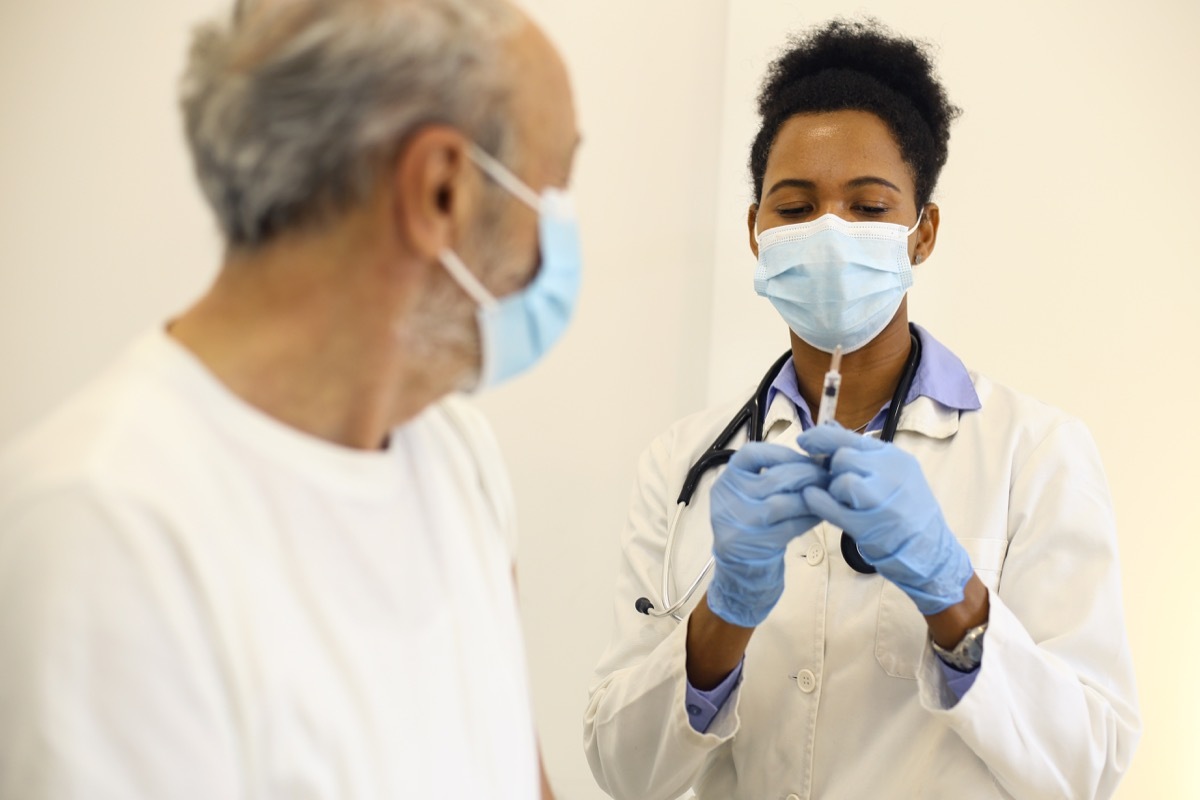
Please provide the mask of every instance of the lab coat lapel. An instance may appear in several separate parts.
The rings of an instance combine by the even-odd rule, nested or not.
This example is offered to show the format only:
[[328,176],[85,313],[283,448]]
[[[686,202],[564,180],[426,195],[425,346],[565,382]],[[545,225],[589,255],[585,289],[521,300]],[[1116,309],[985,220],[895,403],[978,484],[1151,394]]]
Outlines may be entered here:
[[[795,425],[799,434],[800,421],[798,412],[790,400],[780,393],[776,393],[766,413],[763,428],[765,441],[775,441],[779,432],[790,426]],[[798,449],[794,442],[777,442]]]
[[948,408],[925,396],[920,396],[907,404],[902,411],[897,429],[898,432],[911,432],[935,439],[946,439],[958,432],[960,411]]

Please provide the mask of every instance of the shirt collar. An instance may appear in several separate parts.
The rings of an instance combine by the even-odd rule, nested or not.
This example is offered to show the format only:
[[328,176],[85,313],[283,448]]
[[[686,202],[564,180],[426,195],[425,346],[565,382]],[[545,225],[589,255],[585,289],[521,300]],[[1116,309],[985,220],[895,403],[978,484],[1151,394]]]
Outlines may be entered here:
[[[969,372],[958,357],[920,326],[913,325],[922,344],[922,355],[905,402],[906,406],[918,398],[925,397],[947,409],[960,412],[977,410],[982,407]],[[812,412],[800,393],[793,359],[789,358],[776,375],[768,391],[767,404],[768,410],[778,394],[786,397],[794,406],[803,430],[813,426]],[[888,401],[868,426],[868,430],[881,428],[891,401]]]

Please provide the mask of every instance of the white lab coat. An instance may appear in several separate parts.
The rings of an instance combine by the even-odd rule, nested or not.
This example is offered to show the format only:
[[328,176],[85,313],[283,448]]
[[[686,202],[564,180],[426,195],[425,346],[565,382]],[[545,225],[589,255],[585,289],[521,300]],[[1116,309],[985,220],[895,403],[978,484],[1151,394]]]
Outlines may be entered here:
[[[786,592],[748,645],[742,681],[704,735],[692,730],[685,709],[685,623],[639,615],[633,605],[643,595],[661,607],[659,583],[667,524],[687,469],[727,423],[741,401],[685,418],[652,443],[640,461],[617,577],[614,635],[598,666],[585,716],[585,750],[598,783],[619,800],[668,800],[693,787],[701,800],[832,798],[1098,798],[1111,796],[1130,761],[1141,731],[1133,671],[1124,627],[1114,517],[1098,453],[1083,423],[973,373],[982,410],[961,414],[922,396],[904,408],[894,442],[917,457],[951,527],[990,593],[990,615],[982,665],[974,685],[957,704],[931,651],[925,621],[908,597],[882,577],[854,573],[840,556],[840,531],[825,523],[793,541],[787,552]],[[672,563],[676,598],[711,554],[708,496],[715,475],[709,472],[683,518]],[[792,403],[777,395],[765,419],[766,440],[793,446],[800,429]]]

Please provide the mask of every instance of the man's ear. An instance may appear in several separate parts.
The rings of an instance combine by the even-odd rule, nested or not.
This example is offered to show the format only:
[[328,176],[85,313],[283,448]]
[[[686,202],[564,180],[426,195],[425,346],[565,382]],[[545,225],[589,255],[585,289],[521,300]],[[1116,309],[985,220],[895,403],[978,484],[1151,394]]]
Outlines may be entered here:
[[754,203],[749,206],[747,221],[750,248],[756,258],[758,257],[758,247],[756,227],[757,223],[758,204]]
[[393,163],[391,179],[393,198],[392,211],[397,232],[408,248],[419,258],[433,260],[441,252],[452,245],[469,215],[478,195],[480,181],[467,156],[468,141],[460,132],[449,126],[431,125],[422,128],[408,138]]

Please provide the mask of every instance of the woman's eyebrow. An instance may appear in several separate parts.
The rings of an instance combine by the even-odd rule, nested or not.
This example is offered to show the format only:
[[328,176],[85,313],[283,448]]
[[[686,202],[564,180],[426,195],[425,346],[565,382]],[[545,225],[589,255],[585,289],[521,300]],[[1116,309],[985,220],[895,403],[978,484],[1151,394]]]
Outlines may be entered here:
[[765,193],[764,199],[772,194],[776,191],[783,188],[797,188],[811,190],[815,190],[816,186],[815,182],[807,179],[786,178],[778,181]]
[[889,188],[897,192],[901,192],[900,188],[891,182],[883,178],[875,176],[863,176],[850,180],[845,184],[846,188],[858,188],[870,185],[881,185]]
[[[778,190],[785,188],[796,188],[813,191],[817,189],[816,184],[813,180],[794,178],[785,178],[774,183],[766,193],[764,199]],[[900,193],[901,189],[893,183],[881,177],[868,175],[854,178],[844,184],[844,188],[859,188],[872,185],[884,186]]]

